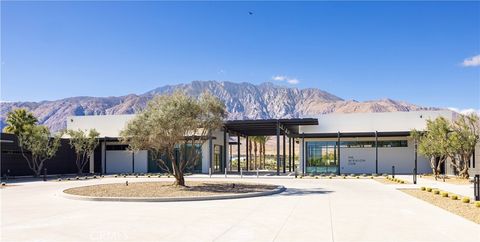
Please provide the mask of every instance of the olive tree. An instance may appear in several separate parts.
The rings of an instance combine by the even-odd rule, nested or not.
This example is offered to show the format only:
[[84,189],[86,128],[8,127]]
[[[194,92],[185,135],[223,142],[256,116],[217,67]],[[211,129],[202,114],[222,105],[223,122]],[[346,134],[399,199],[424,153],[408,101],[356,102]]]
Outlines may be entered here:
[[445,162],[449,156],[449,148],[451,141],[450,134],[450,126],[449,121],[442,117],[439,117],[434,120],[427,120],[427,124],[425,132],[421,132],[414,129],[411,133],[412,137],[417,140],[418,144],[418,150],[420,154],[422,154],[430,159],[430,164],[432,171],[436,178],[440,175],[441,167]]
[[85,166],[93,155],[95,150],[99,143],[98,139],[99,133],[95,129],[91,129],[87,132],[79,129],[80,130],[68,130],[67,133],[70,137],[70,146],[75,150],[76,154],[76,160],[75,164],[76,164],[79,176],[81,175]]
[[475,114],[470,114],[468,115],[462,115],[451,125],[452,133],[450,141],[450,145],[449,149],[450,157],[452,161],[451,164],[456,171],[457,175],[463,178],[469,178],[468,165],[473,154],[475,149],[476,144],[479,142],[479,117]]
[[56,153],[60,145],[61,132],[52,137],[52,135],[46,126],[37,125],[37,120],[33,114],[23,109],[17,109],[8,113],[6,121],[7,125],[4,130],[4,131],[15,134],[17,136],[21,152],[29,167],[33,171],[35,178],[40,175],[45,163],[45,161],[53,157]]
[[[185,186],[184,171],[189,167],[199,160],[201,152],[195,146],[201,146],[211,135],[214,130],[221,128],[226,113],[224,104],[218,99],[207,93],[202,94],[198,99],[186,95],[185,93],[177,91],[170,95],[155,96],[139,114],[127,124],[126,128],[121,133],[122,141],[129,144],[129,148],[133,150],[148,150],[161,169],[173,174],[176,180],[174,185]],[[178,156],[176,156],[176,150],[178,150]]]

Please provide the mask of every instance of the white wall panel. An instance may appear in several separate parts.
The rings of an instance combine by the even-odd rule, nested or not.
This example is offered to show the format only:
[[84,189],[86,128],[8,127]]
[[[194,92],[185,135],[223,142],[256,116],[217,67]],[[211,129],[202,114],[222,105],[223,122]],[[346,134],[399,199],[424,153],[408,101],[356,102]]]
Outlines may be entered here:
[[350,174],[351,173],[375,173],[375,148],[341,148],[340,157],[340,173]]
[[107,150],[106,153],[106,173],[131,173],[132,171],[132,154],[130,151],[122,150]]

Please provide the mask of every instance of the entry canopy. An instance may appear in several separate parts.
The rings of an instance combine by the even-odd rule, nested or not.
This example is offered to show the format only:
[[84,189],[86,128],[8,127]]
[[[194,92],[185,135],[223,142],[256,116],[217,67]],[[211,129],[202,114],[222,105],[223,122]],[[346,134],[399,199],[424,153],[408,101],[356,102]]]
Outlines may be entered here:
[[273,136],[277,134],[277,125],[280,129],[280,133],[290,135],[298,134],[299,130],[299,126],[312,125],[318,125],[318,119],[314,118],[295,118],[291,119],[270,119],[248,120],[232,120],[224,122],[224,127],[226,131],[232,134],[244,136]]

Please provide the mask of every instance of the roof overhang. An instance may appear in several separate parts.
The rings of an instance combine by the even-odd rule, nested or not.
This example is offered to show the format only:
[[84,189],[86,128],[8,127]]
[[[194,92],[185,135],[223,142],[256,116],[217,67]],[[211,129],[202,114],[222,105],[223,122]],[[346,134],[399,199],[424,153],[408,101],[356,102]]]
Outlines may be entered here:
[[314,118],[294,118],[292,119],[270,119],[248,120],[230,120],[224,122],[224,127],[230,134],[244,136],[272,136],[277,134],[277,126],[280,130],[280,133],[283,134],[293,135],[299,133],[299,126],[314,125],[318,125],[318,119]]

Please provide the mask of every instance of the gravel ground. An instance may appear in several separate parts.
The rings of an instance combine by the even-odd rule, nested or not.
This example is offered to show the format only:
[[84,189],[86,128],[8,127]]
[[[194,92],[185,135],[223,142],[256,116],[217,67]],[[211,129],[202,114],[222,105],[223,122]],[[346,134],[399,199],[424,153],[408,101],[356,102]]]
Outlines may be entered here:
[[[395,182],[382,177],[377,177],[379,178],[374,178],[374,180],[384,184],[400,184],[402,183]],[[402,179],[405,183],[403,184],[408,184],[410,183]]]
[[99,197],[192,197],[199,196],[220,195],[244,193],[259,192],[271,190],[275,189],[278,186],[271,185],[248,183],[216,182],[186,181],[186,187],[177,186],[173,186],[171,182],[133,182],[128,184],[128,186],[124,183],[105,184],[72,188],[63,191],[66,193],[75,195]]
[[[472,183],[467,179],[463,179],[455,177],[446,177],[445,180],[446,183],[454,184],[459,185],[467,185]],[[435,180],[434,176],[421,176],[421,178],[427,178],[425,179]],[[441,178],[439,178],[435,181],[442,182],[443,182],[443,179]]]
[[462,197],[460,195],[458,200],[451,200],[450,196],[455,194],[449,194],[449,197],[444,197],[440,195],[436,195],[432,192],[422,191],[418,189],[401,189],[401,191],[420,199],[430,203],[446,210],[470,220],[476,223],[480,224],[480,208],[476,207],[472,202],[468,203],[468,204],[461,201]]

